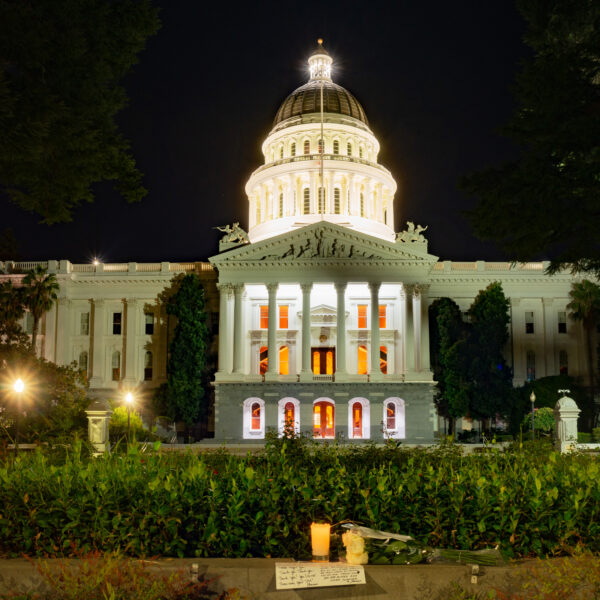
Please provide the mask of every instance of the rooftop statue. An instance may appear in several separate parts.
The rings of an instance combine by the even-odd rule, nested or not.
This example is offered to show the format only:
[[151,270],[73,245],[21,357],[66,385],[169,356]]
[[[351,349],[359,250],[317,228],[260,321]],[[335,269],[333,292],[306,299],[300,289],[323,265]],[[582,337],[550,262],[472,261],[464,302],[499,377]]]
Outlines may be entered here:
[[420,225],[415,226],[413,222],[407,220],[407,226],[406,230],[396,233],[396,241],[408,243],[423,243],[427,241],[425,237],[422,233],[428,229],[428,225],[424,227]]
[[214,228],[225,233],[225,235],[220,239],[219,246],[220,251],[225,250],[237,245],[250,243],[247,232],[242,228],[240,227],[239,222],[234,222],[233,225],[218,226]]

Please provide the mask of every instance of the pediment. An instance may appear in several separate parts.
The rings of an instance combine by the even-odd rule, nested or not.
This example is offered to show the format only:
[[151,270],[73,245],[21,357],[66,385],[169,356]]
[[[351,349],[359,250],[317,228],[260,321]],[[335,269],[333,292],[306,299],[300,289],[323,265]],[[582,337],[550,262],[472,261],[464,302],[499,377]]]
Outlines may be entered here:
[[425,265],[435,263],[438,258],[427,253],[422,244],[410,244],[402,242],[390,242],[352,230],[339,225],[327,222],[320,222],[308,225],[300,229],[254,243],[245,244],[210,258],[210,262],[219,268],[242,263],[253,263],[300,264],[306,261],[340,262],[355,261],[359,262],[372,261],[416,261]]

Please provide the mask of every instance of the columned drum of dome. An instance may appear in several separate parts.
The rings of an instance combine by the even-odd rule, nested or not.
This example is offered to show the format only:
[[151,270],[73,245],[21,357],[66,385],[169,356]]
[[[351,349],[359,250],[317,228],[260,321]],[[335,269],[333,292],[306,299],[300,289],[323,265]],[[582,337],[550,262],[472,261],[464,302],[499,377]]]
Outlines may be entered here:
[[370,128],[364,109],[352,93],[331,80],[333,60],[320,43],[308,60],[310,79],[286,98],[277,111],[272,129],[262,145],[265,163],[254,171],[246,185],[249,207],[249,240],[255,242],[324,220],[388,241],[394,241],[394,197],[397,187],[391,173],[377,162],[379,143]]

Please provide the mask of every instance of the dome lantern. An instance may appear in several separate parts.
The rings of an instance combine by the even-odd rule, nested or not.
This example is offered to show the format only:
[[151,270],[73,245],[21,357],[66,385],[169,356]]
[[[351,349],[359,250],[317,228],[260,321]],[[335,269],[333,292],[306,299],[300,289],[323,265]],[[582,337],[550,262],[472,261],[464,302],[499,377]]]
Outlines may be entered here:
[[318,39],[318,44],[317,48],[310,57],[308,61],[309,66],[310,78],[311,81],[316,80],[326,80],[331,81],[331,71],[332,59],[322,45],[323,41],[322,39]]

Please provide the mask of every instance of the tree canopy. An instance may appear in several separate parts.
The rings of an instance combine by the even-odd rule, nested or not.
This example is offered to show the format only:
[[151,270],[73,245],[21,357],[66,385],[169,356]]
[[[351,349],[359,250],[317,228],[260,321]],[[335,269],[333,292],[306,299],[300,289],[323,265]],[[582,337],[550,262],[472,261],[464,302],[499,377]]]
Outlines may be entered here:
[[24,305],[29,311],[33,318],[33,326],[31,344],[31,348],[35,352],[39,323],[44,313],[48,311],[57,299],[57,294],[59,290],[59,285],[55,275],[47,273],[47,269],[37,265],[35,269],[28,271],[23,280],[22,294],[21,295]]
[[149,36],[155,34],[159,27],[158,11],[149,0],[39,0],[32,2],[0,0],[0,19],[3,31],[0,42],[0,190],[21,207],[40,216],[45,223],[68,222],[76,205],[94,200],[93,183],[111,181],[128,202],[139,201],[146,193],[128,143],[117,127],[114,116],[127,104],[127,96],[120,82],[135,63]]
[[517,110],[503,132],[516,142],[520,150],[519,159],[462,178],[461,187],[481,200],[470,216],[476,235],[485,240],[494,240],[515,260],[524,261],[538,258],[541,252],[551,258],[550,273],[566,267],[576,271],[600,273],[600,176],[600,4],[594,0],[554,0],[540,1],[518,0],[518,7],[528,26],[525,41],[532,49],[532,57],[524,63],[516,83]]

